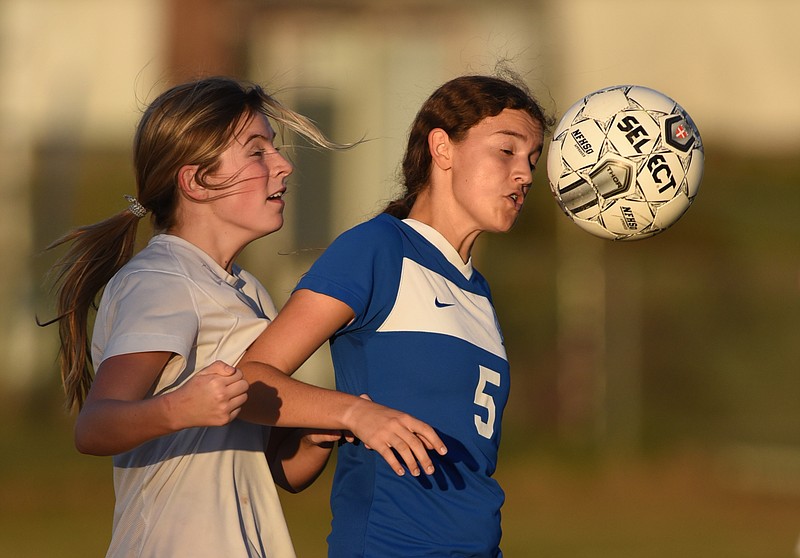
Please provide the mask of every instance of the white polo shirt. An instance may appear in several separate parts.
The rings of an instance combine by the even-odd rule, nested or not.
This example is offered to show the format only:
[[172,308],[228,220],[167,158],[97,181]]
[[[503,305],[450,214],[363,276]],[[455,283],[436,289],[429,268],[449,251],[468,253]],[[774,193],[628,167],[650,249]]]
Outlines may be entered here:
[[[116,501],[111,544],[107,556],[168,558],[295,557],[294,551],[265,454],[267,428],[235,419],[227,426],[188,429],[158,438],[113,458]],[[113,277],[104,291],[97,314],[92,342],[92,357],[96,370],[105,359],[115,355],[152,351],[165,351],[174,353],[149,397],[176,389],[198,371],[218,359],[235,366],[247,348],[278,312],[265,289],[252,275],[236,267],[232,276],[193,244],[171,235],[158,235]]]

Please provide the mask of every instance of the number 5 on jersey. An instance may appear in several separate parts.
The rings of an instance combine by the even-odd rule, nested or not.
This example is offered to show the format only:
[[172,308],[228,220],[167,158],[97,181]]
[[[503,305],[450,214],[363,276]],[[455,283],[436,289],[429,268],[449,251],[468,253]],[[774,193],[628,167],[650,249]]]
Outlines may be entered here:
[[493,397],[485,391],[488,383],[498,387],[500,386],[501,377],[499,373],[479,365],[479,379],[476,387],[474,401],[475,404],[487,410],[487,420],[484,421],[480,415],[475,414],[474,419],[477,432],[483,437],[490,439],[494,432],[494,426],[496,415],[496,407]]

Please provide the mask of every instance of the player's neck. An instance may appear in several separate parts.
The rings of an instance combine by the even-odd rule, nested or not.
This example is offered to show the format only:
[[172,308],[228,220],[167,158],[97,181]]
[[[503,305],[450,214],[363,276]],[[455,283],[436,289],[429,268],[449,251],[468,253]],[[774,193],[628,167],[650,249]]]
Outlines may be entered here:
[[429,195],[421,194],[414,204],[409,214],[410,218],[428,225],[440,233],[455,249],[464,263],[468,262],[471,256],[471,251],[474,244],[481,231],[477,228],[468,226],[464,220],[457,217],[458,211],[452,211],[440,203],[434,202]]

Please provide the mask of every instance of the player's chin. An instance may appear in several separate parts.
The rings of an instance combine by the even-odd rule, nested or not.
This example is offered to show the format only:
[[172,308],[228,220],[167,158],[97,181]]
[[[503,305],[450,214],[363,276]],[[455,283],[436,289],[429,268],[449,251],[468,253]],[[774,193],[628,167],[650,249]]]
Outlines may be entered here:
[[282,228],[284,224],[283,214],[282,213],[269,219],[264,223],[263,230],[261,231],[263,236],[276,232]]
[[505,233],[510,231],[514,226],[517,220],[518,214],[515,216],[503,219],[504,220],[498,222],[493,229],[487,232],[500,233]]

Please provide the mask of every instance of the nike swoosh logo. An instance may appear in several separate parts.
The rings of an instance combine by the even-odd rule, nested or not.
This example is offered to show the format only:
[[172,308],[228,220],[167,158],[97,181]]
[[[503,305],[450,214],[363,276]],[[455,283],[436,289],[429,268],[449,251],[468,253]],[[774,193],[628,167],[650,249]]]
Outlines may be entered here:
[[444,308],[452,306],[454,306],[454,303],[446,303],[439,301],[438,297],[436,297],[434,302],[436,307],[439,308]]

